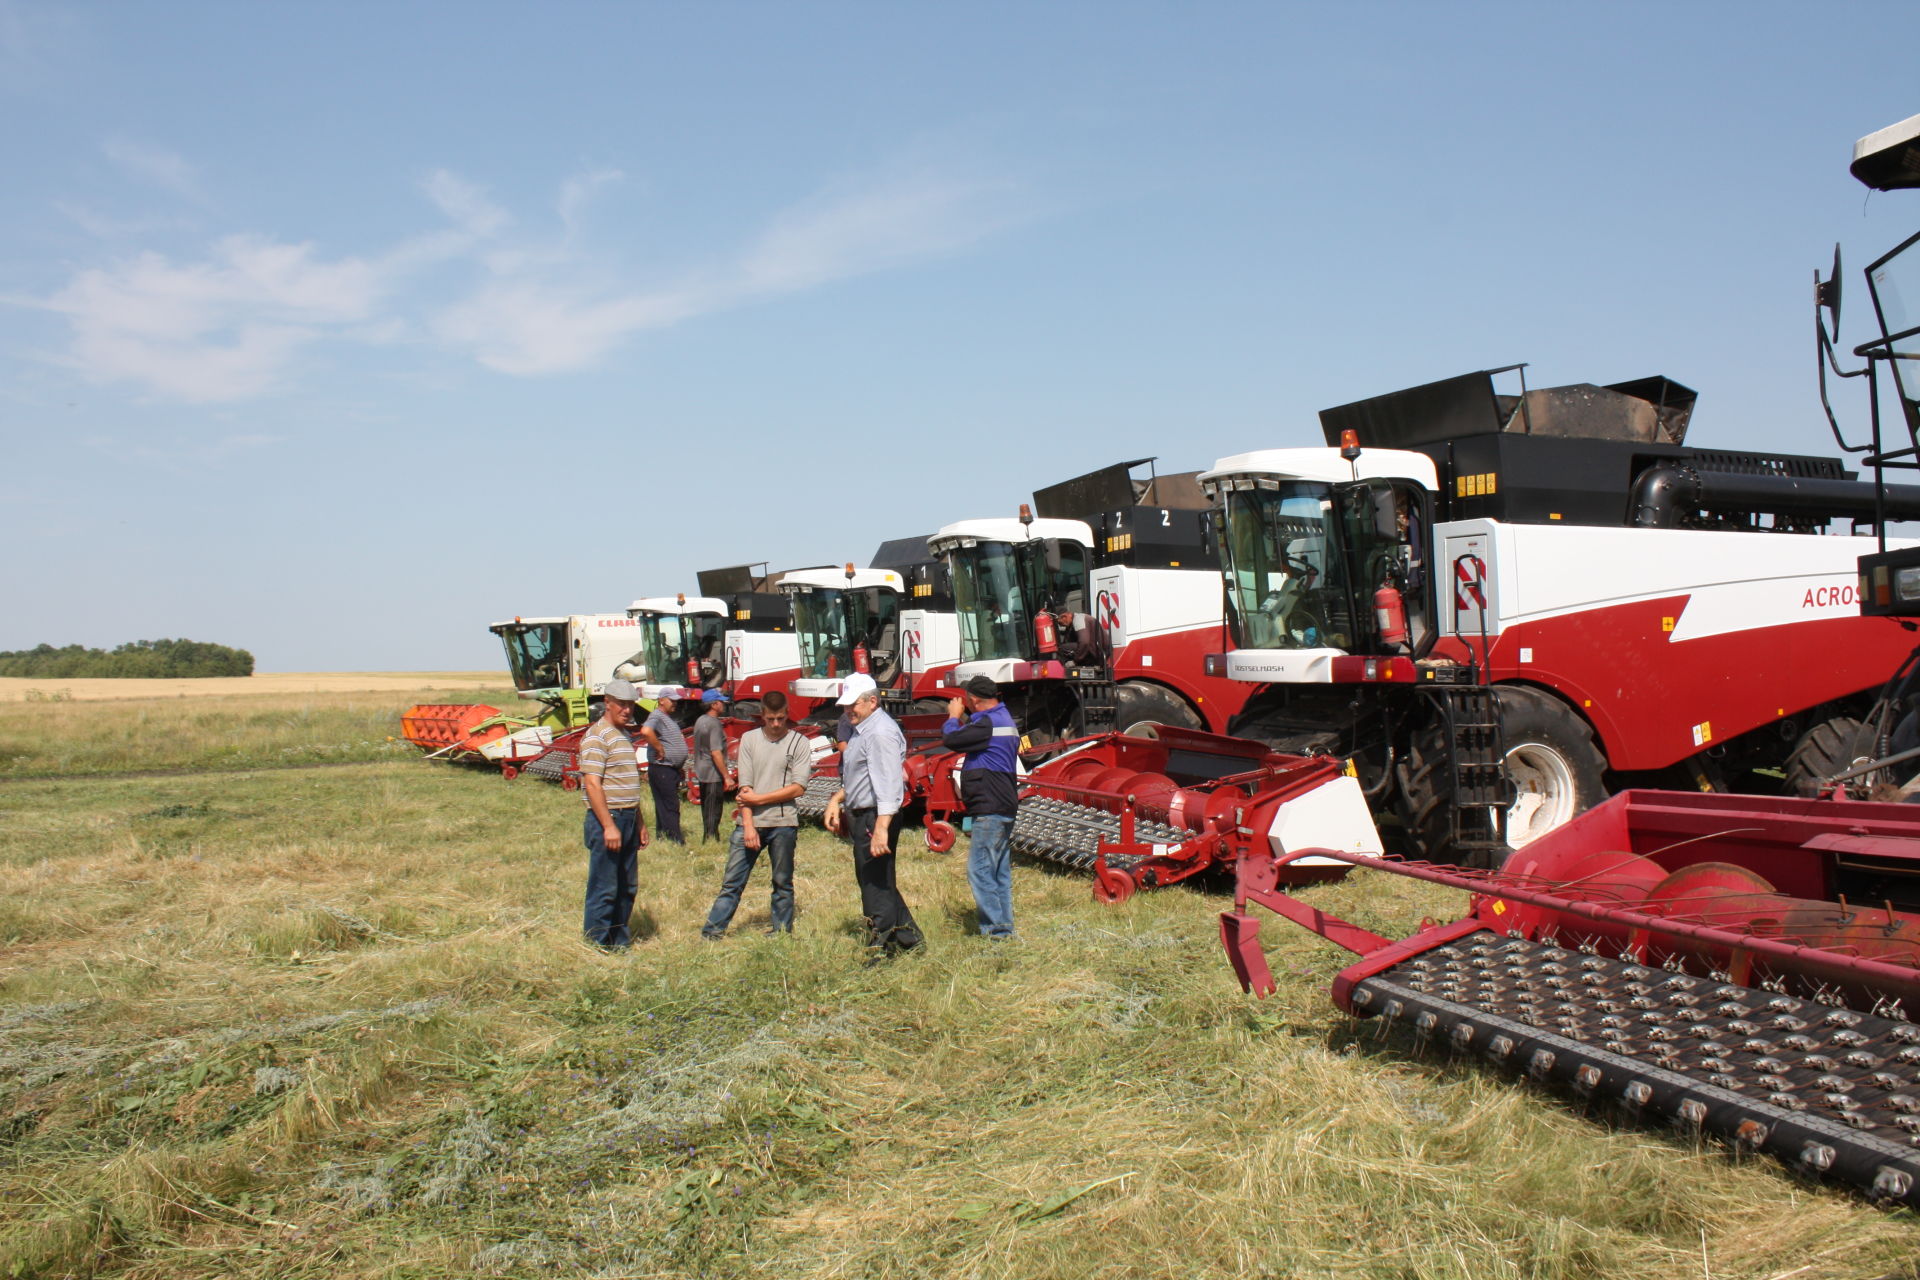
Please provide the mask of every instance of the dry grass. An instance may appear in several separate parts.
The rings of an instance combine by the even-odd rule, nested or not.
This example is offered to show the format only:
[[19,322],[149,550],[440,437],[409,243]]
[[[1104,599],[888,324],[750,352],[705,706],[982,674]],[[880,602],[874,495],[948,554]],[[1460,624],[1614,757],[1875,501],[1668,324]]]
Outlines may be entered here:
[[115,701],[0,702],[0,778],[139,771],[255,769],[413,758],[418,750],[399,738],[401,712],[416,702],[486,703],[498,707],[532,706],[516,701],[510,688],[414,688],[382,692],[254,692],[217,698],[133,698]]
[[258,673],[249,677],[159,679],[155,678],[54,678],[0,677],[0,702],[109,701],[191,698],[355,692],[381,692],[411,695],[423,689],[444,690],[498,689],[512,684],[503,671],[461,672]]
[[[911,851],[903,887],[932,940],[928,956],[863,970],[845,850],[820,832],[802,838],[796,935],[766,939],[764,878],[724,943],[698,939],[722,854],[656,845],[643,854],[638,947],[611,957],[579,944],[579,800],[554,789],[401,760],[316,771],[4,782],[0,801],[0,1276],[789,1276],[1864,1277],[1888,1274],[1920,1252],[1917,1220],[1664,1133],[1610,1127],[1494,1073],[1412,1053],[1333,1013],[1324,993],[1341,955],[1276,921],[1266,932],[1281,992],[1264,1004],[1240,996],[1213,940],[1218,899],[1178,890],[1099,908],[1081,880],[1025,865],[1015,872],[1020,941],[999,947],[971,936],[962,860]],[[1456,905],[1426,886],[1358,882],[1319,892],[1330,909],[1401,928]]]

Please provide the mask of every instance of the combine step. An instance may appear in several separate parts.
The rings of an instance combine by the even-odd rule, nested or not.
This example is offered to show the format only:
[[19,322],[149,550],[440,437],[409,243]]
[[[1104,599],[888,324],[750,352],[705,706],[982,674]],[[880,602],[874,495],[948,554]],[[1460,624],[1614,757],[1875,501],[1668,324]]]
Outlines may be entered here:
[[[1010,844],[1015,852],[1085,870],[1094,869],[1100,842],[1118,843],[1122,830],[1119,814],[1051,797],[1030,795],[1020,802]],[[1194,837],[1192,832],[1138,817],[1135,823],[1135,841],[1174,846]],[[1108,855],[1109,865],[1124,872],[1142,860],[1136,856]]]
[[1418,1036],[1507,1065],[1594,1101],[1615,1101],[1631,1114],[1665,1117],[1682,1127],[1717,1135],[1738,1147],[1766,1151],[1804,1172],[1854,1182],[1876,1199],[1920,1205],[1920,1025],[1853,1010],[1483,931],[1417,954],[1352,985],[1345,1001],[1352,1012],[1405,1024]]

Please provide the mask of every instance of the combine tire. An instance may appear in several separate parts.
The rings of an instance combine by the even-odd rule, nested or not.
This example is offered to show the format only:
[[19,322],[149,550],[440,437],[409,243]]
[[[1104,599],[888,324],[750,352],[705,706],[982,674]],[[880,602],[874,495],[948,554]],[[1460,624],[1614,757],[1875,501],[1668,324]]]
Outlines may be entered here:
[[1785,785],[1789,794],[1807,798],[1816,797],[1824,784],[1834,776],[1871,757],[1871,744],[1861,740],[1866,736],[1862,722],[1850,716],[1835,716],[1812,726],[1796,743],[1785,765]]
[[749,699],[732,704],[731,715],[736,718],[747,719],[757,719],[762,713],[762,702],[758,699]]
[[937,819],[928,821],[925,825],[923,834],[926,846],[931,852],[944,853],[949,851],[954,847],[957,837],[956,828],[950,823]]
[[1200,717],[1180,695],[1165,687],[1146,683],[1129,681],[1121,684],[1116,690],[1116,708],[1115,727],[1122,733],[1130,732],[1135,724],[1151,723],[1200,730],[1206,727]]
[[[1516,850],[1605,799],[1605,763],[1588,726],[1571,709],[1549,694],[1510,686],[1495,691],[1506,749],[1506,767],[1518,793],[1507,815],[1507,843]],[[1415,735],[1407,762],[1401,768],[1401,794],[1405,824],[1432,861],[1461,862],[1452,845],[1451,788],[1441,727],[1437,724]],[[1484,853],[1462,865],[1486,865]]]
[[[948,700],[930,697],[922,697],[912,701],[908,709],[908,713],[918,715],[946,714],[948,706]],[[960,691],[955,689],[956,697]]]

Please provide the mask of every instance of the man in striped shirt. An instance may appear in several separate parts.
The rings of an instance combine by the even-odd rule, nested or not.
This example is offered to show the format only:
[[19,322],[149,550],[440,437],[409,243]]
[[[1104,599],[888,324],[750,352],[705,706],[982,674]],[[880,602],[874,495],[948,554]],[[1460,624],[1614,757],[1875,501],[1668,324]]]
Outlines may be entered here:
[[872,955],[869,964],[923,946],[923,938],[895,883],[895,855],[899,837],[898,814],[904,792],[905,737],[896,722],[881,708],[874,679],[860,672],[846,677],[838,703],[849,708],[854,734],[846,743],[841,760],[842,789],[830,799],[825,819],[829,831],[849,835]]
[[636,748],[636,705],[640,692],[627,680],[617,679],[605,684],[603,715],[583,734],[578,753],[578,767],[587,808],[583,833],[589,859],[583,926],[588,941],[608,950],[622,950],[632,945],[628,924],[637,891],[637,851],[648,839],[638,809],[642,792]]

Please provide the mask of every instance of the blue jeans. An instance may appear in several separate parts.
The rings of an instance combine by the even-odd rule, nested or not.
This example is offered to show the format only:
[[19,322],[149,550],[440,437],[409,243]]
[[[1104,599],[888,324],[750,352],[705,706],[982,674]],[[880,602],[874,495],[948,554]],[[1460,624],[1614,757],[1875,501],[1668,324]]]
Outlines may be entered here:
[[1013,936],[1013,909],[1011,892],[1010,840],[1015,818],[1004,815],[984,815],[972,817],[968,861],[968,877],[976,902],[979,932],[990,937],[1004,938]]
[[636,896],[639,817],[637,809],[611,809],[609,813],[622,838],[619,850],[606,849],[601,822],[589,807],[584,818],[583,837],[589,855],[583,926],[588,941],[609,949],[624,948],[632,944],[628,924]]
[[759,828],[761,850],[750,850],[746,847],[743,828],[736,824],[730,841],[721,890],[712,907],[702,933],[713,938],[724,934],[736,911],[753,869],[762,851],[768,853],[772,880],[771,906],[772,930],[791,933],[794,912],[793,874],[797,826]]

